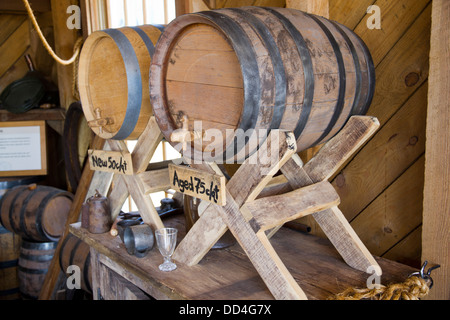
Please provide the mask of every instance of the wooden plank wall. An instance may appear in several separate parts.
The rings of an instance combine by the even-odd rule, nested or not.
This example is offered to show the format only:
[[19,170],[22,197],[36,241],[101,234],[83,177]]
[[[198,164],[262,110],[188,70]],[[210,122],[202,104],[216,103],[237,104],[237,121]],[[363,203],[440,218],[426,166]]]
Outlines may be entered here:
[[[15,13],[5,12],[0,12],[0,61],[3,61],[0,65],[0,93],[12,82],[21,78],[28,72],[28,68],[24,58],[24,54],[30,54],[36,69],[41,72],[54,82],[57,83],[56,69],[55,63],[45,50],[38,37],[37,33],[32,26],[25,11]],[[36,16],[44,34],[52,46],[53,44],[53,23],[51,11],[38,13],[37,12]]]
[[[340,22],[356,32],[366,43],[372,54],[376,70],[376,89],[374,99],[368,114],[377,117],[381,124],[380,130],[343,169],[334,179],[332,183],[341,197],[341,209],[359,236],[373,254],[418,267],[421,263],[421,236],[423,204],[425,134],[427,107],[428,79],[431,20],[431,0],[362,0],[358,1],[344,0],[330,0],[330,19]],[[368,29],[366,20],[372,15],[365,12],[370,5],[377,5],[381,11],[381,29]]]

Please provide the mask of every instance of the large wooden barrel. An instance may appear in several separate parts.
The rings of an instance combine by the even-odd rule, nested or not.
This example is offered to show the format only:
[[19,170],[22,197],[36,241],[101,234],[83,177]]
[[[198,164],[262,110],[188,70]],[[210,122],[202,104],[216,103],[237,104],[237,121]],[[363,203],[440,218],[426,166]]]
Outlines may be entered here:
[[0,201],[0,223],[7,229],[17,234],[30,241],[57,241],[64,231],[65,224],[72,204],[73,194],[56,188],[45,186],[38,186],[34,184],[26,186],[17,186],[7,191]]
[[152,113],[149,97],[148,87],[149,81],[149,69],[155,45],[162,31],[162,26],[145,25],[136,27],[127,27],[93,32],[84,43],[79,62],[79,91],[84,113],[89,125],[94,132],[102,138],[119,140],[130,139],[137,139],[145,128]]
[[[298,152],[325,142],[339,132],[350,116],[366,114],[373,97],[375,81],[374,68],[370,53],[361,39],[346,27],[330,20],[293,9],[280,8],[242,7],[208,11],[184,15],[177,18],[168,25],[157,44],[150,71],[150,92],[154,115],[167,141],[179,149],[179,143],[171,138],[172,133],[183,126],[187,119],[189,129],[197,139],[188,144],[191,158],[201,151],[206,159],[210,153],[214,160],[227,159],[237,154],[243,159],[256,150],[247,150],[237,141],[253,130],[263,134],[273,129],[280,129],[293,132],[297,140]],[[201,121],[201,127],[195,127],[195,121]],[[203,141],[198,142],[198,136],[203,134]],[[259,143],[265,140],[266,135],[260,138]]]
[[57,246],[57,242],[30,242],[22,239],[22,244],[20,250],[18,274],[19,276],[19,282],[20,294],[23,299],[38,299],[42,286],[55,252]]
[[92,293],[92,277],[90,265],[90,247],[83,241],[69,233],[62,243],[60,252],[59,261],[61,269],[67,275],[67,270],[69,266],[74,265],[78,266],[80,268],[81,284],[81,289],[89,293]]

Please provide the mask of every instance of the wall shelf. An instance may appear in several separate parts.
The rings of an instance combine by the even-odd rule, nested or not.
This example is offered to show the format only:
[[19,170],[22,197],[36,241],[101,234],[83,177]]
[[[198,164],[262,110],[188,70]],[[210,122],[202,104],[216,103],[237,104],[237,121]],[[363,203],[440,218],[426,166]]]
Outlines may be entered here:
[[53,109],[32,109],[27,112],[19,114],[15,114],[10,112],[6,110],[0,109],[0,121],[34,121],[38,120],[51,121],[61,121],[65,120],[65,115],[66,111],[61,108],[55,108]]

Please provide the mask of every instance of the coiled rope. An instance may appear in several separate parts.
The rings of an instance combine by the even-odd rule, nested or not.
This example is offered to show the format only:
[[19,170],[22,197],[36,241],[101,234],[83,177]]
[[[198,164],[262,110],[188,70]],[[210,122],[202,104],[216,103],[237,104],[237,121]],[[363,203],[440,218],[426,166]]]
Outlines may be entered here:
[[430,288],[426,280],[416,276],[414,276],[399,284],[394,284],[387,286],[380,286],[379,288],[365,289],[349,288],[341,293],[340,293],[329,298],[328,300],[419,300],[429,294]]
[[431,272],[440,267],[440,265],[436,265],[430,268],[425,273],[425,268],[429,261],[425,261],[420,271],[412,274],[402,283],[398,284],[393,284],[386,286],[381,285],[372,289],[366,288],[367,289],[348,288],[343,292],[329,297],[328,300],[419,300],[428,295],[430,290],[433,286],[433,280],[431,277]]

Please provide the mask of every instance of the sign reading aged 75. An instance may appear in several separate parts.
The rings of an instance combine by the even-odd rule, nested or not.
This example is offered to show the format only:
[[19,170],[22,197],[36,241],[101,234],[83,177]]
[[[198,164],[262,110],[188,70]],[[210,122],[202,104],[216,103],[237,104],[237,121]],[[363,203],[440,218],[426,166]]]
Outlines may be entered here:
[[172,188],[176,191],[213,203],[222,206],[226,205],[225,186],[225,177],[217,174],[212,174],[186,167],[169,164],[169,177]]
[[89,162],[91,170],[98,171],[112,172],[117,174],[132,175],[133,173],[131,154],[127,152],[106,151],[100,150],[89,150],[88,153]]

